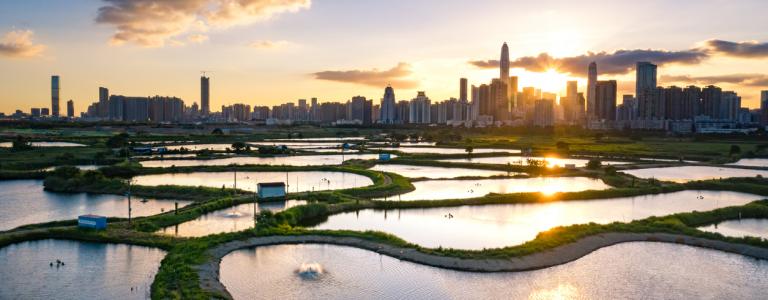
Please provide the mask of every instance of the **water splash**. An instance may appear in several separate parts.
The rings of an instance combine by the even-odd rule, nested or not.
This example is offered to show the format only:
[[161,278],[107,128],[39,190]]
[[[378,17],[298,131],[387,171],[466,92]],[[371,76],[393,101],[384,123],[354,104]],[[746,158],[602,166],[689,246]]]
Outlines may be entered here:
[[324,274],[324,269],[319,263],[313,262],[311,263],[302,263],[296,272],[302,279],[315,280]]

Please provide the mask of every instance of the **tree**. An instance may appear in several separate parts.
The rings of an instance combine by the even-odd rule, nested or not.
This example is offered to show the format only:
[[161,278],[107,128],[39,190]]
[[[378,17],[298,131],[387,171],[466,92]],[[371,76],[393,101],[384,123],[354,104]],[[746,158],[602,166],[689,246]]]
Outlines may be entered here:
[[590,159],[586,165],[587,169],[595,170],[600,168],[602,164],[600,160],[596,159]]
[[212,130],[212,134],[215,135],[223,135],[223,133],[222,129],[218,128],[216,128]]
[[126,133],[120,133],[109,138],[106,142],[106,146],[110,148],[121,148],[126,146],[128,141],[129,135]]
[[465,151],[470,157],[473,151],[474,150],[472,146],[467,146],[465,149]]
[[731,145],[730,148],[730,155],[734,155],[742,153],[741,152],[740,146],[736,145]]
[[241,141],[237,141],[239,142],[234,142],[231,146],[232,149],[236,152],[241,152],[246,149],[247,145],[243,142]]
[[20,151],[31,150],[32,148],[31,142],[30,142],[24,137],[20,135],[18,135],[13,141],[11,150],[15,152]]
[[569,144],[566,142],[562,141],[558,141],[556,144],[556,146],[559,151],[568,152],[569,150]]

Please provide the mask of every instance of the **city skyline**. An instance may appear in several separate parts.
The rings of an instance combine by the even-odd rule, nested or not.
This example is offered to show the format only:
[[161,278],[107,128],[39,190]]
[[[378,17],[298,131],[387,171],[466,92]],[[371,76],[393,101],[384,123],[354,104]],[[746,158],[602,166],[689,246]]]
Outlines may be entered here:
[[[659,86],[714,85],[738,92],[745,107],[758,108],[760,93],[768,81],[761,71],[768,68],[764,20],[745,18],[705,21],[716,13],[746,15],[768,7],[765,3],[747,1],[735,8],[712,9],[719,1],[670,3],[652,2],[635,8],[636,15],[655,11],[659,16],[685,8],[702,20],[676,20],[672,29],[662,31],[665,23],[640,27],[635,15],[615,16],[629,1],[606,6],[604,22],[616,22],[615,29],[607,29],[594,20],[568,19],[566,15],[583,13],[585,9],[557,1],[517,5],[514,11],[505,3],[488,1],[487,8],[467,7],[451,0],[432,12],[428,3],[389,2],[385,4],[365,1],[334,3],[318,1],[285,1],[274,7],[254,8],[241,14],[200,14],[195,7],[169,7],[181,14],[181,19],[205,24],[206,30],[181,22],[156,24],[144,17],[148,12],[123,1],[70,3],[62,1],[29,1],[0,4],[0,35],[4,36],[0,49],[0,68],[10,71],[0,75],[0,111],[11,114],[16,108],[28,112],[31,107],[51,107],[51,75],[61,75],[60,106],[72,98],[77,115],[98,98],[98,87],[107,87],[116,94],[176,96],[189,104],[201,102],[199,71],[208,70],[211,79],[210,100],[211,110],[236,103],[268,106],[316,97],[322,102],[347,100],[358,94],[378,102],[386,85],[391,83],[401,100],[411,99],[421,89],[435,102],[459,97],[458,78],[467,78],[470,86],[485,83],[498,76],[498,44],[509,43],[510,75],[519,77],[519,88],[533,86],[564,96],[568,80],[578,80],[579,91],[586,91],[586,63],[596,59],[602,80],[609,79],[618,81],[618,94],[635,94],[634,63],[645,60],[660,66]],[[410,33],[399,25],[368,24],[349,26],[360,18],[359,13],[375,11],[383,16],[399,13],[399,21],[422,16],[431,21],[423,25],[423,33]],[[143,28],[171,24],[184,26],[148,39],[129,34]],[[308,24],[330,17],[346,20],[323,23],[314,35],[305,32]],[[459,25],[448,22],[452,15],[468,17],[484,15],[489,17]],[[486,20],[495,17],[506,25],[501,29]],[[133,24],[115,17],[116,13],[135,18]],[[427,36],[436,37],[436,43],[418,43]],[[621,35],[630,28],[634,34],[631,39]],[[333,27],[333,34],[325,34],[322,29]],[[149,0],[134,3],[155,3]]]

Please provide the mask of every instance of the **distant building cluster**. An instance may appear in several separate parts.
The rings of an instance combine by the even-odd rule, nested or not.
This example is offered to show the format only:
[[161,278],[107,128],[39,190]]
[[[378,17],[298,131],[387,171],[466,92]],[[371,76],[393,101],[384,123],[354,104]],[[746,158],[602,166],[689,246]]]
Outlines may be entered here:
[[[768,91],[761,91],[760,108],[752,110],[741,106],[741,98],[735,91],[724,91],[716,86],[660,87],[657,83],[657,66],[650,62],[636,62],[635,94],[624,94],[618,104],[618,84],[616,80],[598,80],[598,65],[594,61],[587,66],[587,91],[579,92],[577,81],[567,81],[565,95],[545,92],[533,87],[518,87],[518,76],[509,76],[509,48],[505,42],[501,49],[499,76],[486,83],[469,86],[467,78],[459,78],[459,97],[440,101],[432,101],[423,90],[409,100],[397,100],[394,88],[387,85],[378,104],[363,96],[355,96],[345,101],[320,103],[317,98],[305,99],[273,106],[253,106],[241,103],[221,106],[220,112],[210,111],[210,78],[203,75],[200,79],[200,107],[196,102],[187,107],[182,99],[175,97],[110,95],[108,88],[100,87],[98,101],[92,103],[79,118],[85,121],[108,121],[162,123],[203,122],[245,122],[270,125],[286,125],[308,123],[330,125],[396,125],[407,124],[463,126],[468,127],[505,126],[530,126],[549,127],[557,125],[578,126],[594,130],[620,130],[624,129],[657,130],[681,133],[711,133],[750,132],[768,124]],[[60,115],[59,107],[61,86],[60,76],[53,75],[51,79],[51,108],[32,108],[28,114],[18,110],[10,117],[39,119],[54,118],[75,119],[74,101],[70,100],[66,102],[66,117]]]

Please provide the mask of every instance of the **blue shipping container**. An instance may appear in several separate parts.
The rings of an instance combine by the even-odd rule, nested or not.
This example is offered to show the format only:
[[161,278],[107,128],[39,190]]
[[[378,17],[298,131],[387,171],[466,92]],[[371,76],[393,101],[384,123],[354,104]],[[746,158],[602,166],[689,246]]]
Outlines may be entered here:
[[78,227],[84,228],[99,229],[106,229],[107,223],[107,218],[103,216],[93,215],[82,215],[78,217]]

